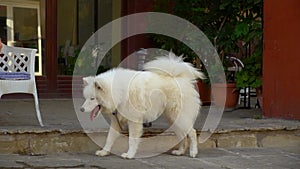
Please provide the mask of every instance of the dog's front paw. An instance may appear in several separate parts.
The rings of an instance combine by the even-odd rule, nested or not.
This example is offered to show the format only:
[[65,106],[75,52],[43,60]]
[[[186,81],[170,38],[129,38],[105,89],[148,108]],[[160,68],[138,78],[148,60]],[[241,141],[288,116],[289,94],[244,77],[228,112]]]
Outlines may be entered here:
[[104,156],[106,156],[110,154],[111,153],[105,150],[99,150],[97,151],[96,151],[95,155],[103,157]]
[[134,158],[134,155],[126,153],[124,153],[120,156],[125,159],[130,159]]
[[195,158],[197,156],[198,152],[198,150],[196,149],[191,149],[190,152],[190,157]]

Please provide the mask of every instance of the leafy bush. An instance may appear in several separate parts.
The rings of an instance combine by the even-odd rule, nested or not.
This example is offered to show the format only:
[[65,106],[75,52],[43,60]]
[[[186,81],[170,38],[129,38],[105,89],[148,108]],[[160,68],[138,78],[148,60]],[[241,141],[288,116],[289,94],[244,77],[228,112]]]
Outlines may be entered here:
[[[244,57],[249,50],[251,54],[256,53],[257,56],[262,55],[259,45],[261,45],[262,37],[262,14],[263,0],[183,0],[155,0],[154,11],[159,12],[171,13],[175,15],[183,18],[189,21],[195,25],[201,30],[202,30],[214,45],[220,56],[226,71],[226,56],[231,55],[239,57]],[[197,57],[193,51],[182,43],[172,38],[161,35],[155,35],[150,35],[157,47],[167,50],[173,50],[177,55],[184,54],[187,58],[186,60],[194,64]],[[214,63],[201,62],[206,66],[214,66]],[[261,69],[261,65],[256,68]],[[206,70],[203,66],[202,71]],[[255,61],[255,59],[248,59]]]
[[244,59],[244,63],[245,67],[239,72],[237,73],[236,78],[236,84],[238,88],[243,88],[247,87],[256,88],[261,86],[262,85],[262,81],[261,77],[262,73],[262,55],[258,53],[254,53],[252,56]]

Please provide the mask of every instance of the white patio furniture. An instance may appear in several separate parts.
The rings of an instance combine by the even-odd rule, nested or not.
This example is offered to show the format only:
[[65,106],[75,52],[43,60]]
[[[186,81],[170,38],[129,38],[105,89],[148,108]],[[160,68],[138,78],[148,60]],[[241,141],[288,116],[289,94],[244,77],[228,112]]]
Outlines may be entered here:
[[35,55],[37,51],[36,49],[25,48],[17,47],[12,47],[2,44],[2,48],[0,52],[0,99],[3,94],[20,93],[26,93],[33,94],[34,99],[37,118],[39,122],[40,126],[44,126],[42,120],[39,108],[39,105],[36,85],[35,76]]

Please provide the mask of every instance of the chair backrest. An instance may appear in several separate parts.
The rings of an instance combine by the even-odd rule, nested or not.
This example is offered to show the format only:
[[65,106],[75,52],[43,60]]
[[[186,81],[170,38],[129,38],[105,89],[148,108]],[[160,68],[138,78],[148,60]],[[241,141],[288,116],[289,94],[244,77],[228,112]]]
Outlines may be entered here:
[[35,62],[35,55],[37,51],[36,49],[25,48],[17,47],[12,47],[2,44],[2,49],[0,52],[0,72],[19,72],[32,74],[31,75],[32,78],[34,76],[35,68],[34,66]]

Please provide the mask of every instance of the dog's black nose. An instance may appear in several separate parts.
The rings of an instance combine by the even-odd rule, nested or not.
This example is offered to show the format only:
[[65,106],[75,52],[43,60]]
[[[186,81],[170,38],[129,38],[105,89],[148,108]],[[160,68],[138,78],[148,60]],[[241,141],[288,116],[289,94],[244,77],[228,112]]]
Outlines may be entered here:
[[81,112],[85,112],[85,110],[83,107],[81,108],[80,109]]

